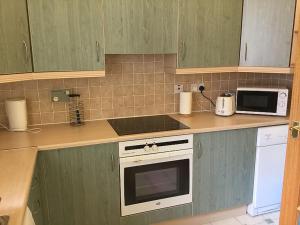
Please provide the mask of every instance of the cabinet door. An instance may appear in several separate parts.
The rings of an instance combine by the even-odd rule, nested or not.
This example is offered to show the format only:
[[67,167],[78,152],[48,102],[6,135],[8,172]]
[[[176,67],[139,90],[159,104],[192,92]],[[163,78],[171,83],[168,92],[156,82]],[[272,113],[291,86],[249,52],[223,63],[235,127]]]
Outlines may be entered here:
[[105,0],[105,48],[106,54],[142,54],[165,53],[177,53],[177,27],[178,5],[177,0],[109,0]]
[[29,198],[28,201],[28,206],[30,209],[34,220],[36,225],[43,225],[44,223],[42,207],[41,203],[42,203],[40,187],[40,171],[39,164],[36,165],[36,166],[32,180],[32,181]]
[[242,0],[179,0],[179,25],[178,58],[178,65],[180,68],[197,67],[219,67],[238,66],[239,60],[241,28],[242,6]]
[[185,217],[192,216],[192,202],[191,204],[187,204],[158,210],[137,214],[124,217],[121,217],[121,225],[149,225],[159,223],[163,221],[171,220]]
[[1,0],[0,3],[0,74],[21,73],[32,72],[31,48],[30,43],[28,22],[28,18],[26,4],[26,0]]
[[253,66],[276,67],[289,67],[291,51],[293,27],[294,22],[295,0],[245,0],[244,3],[243,29],[242,34],[242,39],[240,63],[241,66]]
[[34,68],[34,72],[59,71],[92,71],[104,69],[104,48],[103,25],[102,0],[28,0],[28,6],[32,45]]
[[253,189],[255,162],[256,140],[257,129],[245,129],[239,130],[201,134],[194,135],[194,164],[193,209],[194,215],[199,214],[212,212],[242,206],[250,203],[252,199]]
[[41,166],[41,195],[44,219],[44,225],[52,225],[56,224],[71,225],[119,225],[120,209],[119,172],[117,160],[118,160],[118,149],[117,144],[104,144],[95,146],[66,149],[67,150],[50,151],[40,152],[38,161]]

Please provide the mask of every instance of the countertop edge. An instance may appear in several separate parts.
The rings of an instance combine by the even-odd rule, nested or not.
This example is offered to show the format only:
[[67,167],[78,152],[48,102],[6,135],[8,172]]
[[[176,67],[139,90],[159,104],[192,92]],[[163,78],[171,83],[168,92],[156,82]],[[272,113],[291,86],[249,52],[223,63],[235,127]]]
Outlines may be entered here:
[[183,135],[214,132],[230,130],[245,129],[252,128],[256,128],[270,126],[282,125],[289,124],[289,120],[287,118],[286,120],[269,122],[261,122],[238,125],[225,126],[206,128],[179,130],[173,131],[169,131],[153,133],[145,133],[136,135],[120,136],[114,138],[98,139],[93,140],[83,141],[68,143],[49,145],[37,146],[32,146],[38,148],[38,151],[58,150],[60,149],[69,148],[82,147],[86,146],[102,144],[127,141],[143,139],[159,137],[170,136],[178,136]]

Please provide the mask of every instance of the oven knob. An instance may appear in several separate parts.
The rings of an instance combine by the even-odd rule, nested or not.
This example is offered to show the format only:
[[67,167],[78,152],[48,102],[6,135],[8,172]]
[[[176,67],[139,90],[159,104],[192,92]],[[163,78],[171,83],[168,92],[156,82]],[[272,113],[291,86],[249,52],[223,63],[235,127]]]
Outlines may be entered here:
[[281,107],[285,107],[285,102],[281,101],[283,102],[280,102],[279,106]]
[[152,150],[154,151],[158,151],[159,150],[157,145],[154,143],[152,146]]
[[144,148],[145,153],[146,152],[150,151],[150,148],[148,144],[146,144]]
[[280,99],[281,97],[282,99],[287,97],[287,94],[285,93],[281,93],[280,95]]

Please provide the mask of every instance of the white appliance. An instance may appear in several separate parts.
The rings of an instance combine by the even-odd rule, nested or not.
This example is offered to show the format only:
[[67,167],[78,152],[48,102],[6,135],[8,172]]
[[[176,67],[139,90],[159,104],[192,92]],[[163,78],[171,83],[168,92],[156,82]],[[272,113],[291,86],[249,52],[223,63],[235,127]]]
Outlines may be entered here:
[[287,116],[288,99],[288,95],[289,93],[288,89],[264,88],[252,88],[244,87],[242,88],[237,88],[236,99],[237,110],[236,113],[253,114],[268,115]]
[[256,216],[262,214],[280,210],[281,198],[283,182],[285,161],[287,141],[288,135],[288,125],[284,125],[280,126],[276,126],[261,128],[258,129],[257,140],[256,163],[255,166],[254,189],[253,194],[253,202],[248,207],[247,213],[252,216]]
[[121,203],[121,215],[124,216],[167,207],[184,204],[192,202],[192,179],[193,157],[193,135],[183,135],[181,136],[166,137],[122,142],[119,143],[120,167]]
[[27,129],[27,113],[26,100],[23,98],[13,98],[11,99],[7,99],[5,102],[6,113],[8,118],[9,126],[9,130],[12,131],[26,131]]
[[216,103],[216,107],[215,111],[216,115],[225,116],[230,116],[234,114],[236,109],[235,104],[235,98],[232,94],[228,93],[226,93],[221,96],[218,97]]

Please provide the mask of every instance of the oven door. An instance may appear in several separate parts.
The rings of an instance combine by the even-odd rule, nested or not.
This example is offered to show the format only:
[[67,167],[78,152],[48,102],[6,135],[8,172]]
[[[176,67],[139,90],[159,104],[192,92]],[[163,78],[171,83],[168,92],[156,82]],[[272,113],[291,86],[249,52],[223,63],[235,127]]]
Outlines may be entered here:
[[237,113],[248,113],[255,114],[272,115],[276,115],[277,111],[278,95],[278,91],[256,91],[238,90],[237,95]]
[[170,152],[124,158],[120,158],[121,197],[121,212],[122,216],[168,207],[192,202],[192,149],[188,150]]

